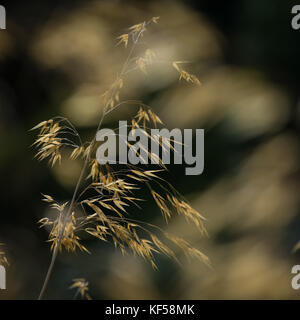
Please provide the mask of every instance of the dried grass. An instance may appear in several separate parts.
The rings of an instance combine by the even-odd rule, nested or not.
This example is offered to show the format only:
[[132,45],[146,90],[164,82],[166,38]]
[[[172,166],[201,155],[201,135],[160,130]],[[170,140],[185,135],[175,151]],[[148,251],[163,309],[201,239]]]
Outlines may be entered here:
[[[50,227],[49,240],[53,252],[51,264],[41,293],[40,298],[44,295],[58,252],[64,248],[68,251],[74,252],[78,250],[89,252],[79,237],[79,232],[83,232],[102,241],[111,241],[125,254],[129,251],[149,262],[156,270],[155,254],[160,253],[178,261],[175,248],[179,248],[187,257],[199,259],[209,265],[209,260],[206,256],[183,239],[169,234],[160,228],[151,224],[130,219],[128,210],[134,205],[138,207],[142,199],[135,198],[134,191],[144,185],[148,188],[166,223],[175,215],[182,215],[188,223],[194,224],[202,234],[206,234],[203,216],[190,206],[186,200],[166,181],[160,177],[161,172],[167,170],[161,160],[157,155],[158,170],[145,170],[135,166],[129,165],[123,170],[116,171],[113,166],[99,164],[95,158],[95,151],[97,146],[96,137],[90,142],[83,143],[75,127],[65,118],[57,117],[37,124],[32,130],[40,130],[37,139],[33,145],[37,147],[36,159],[41,160],[47,159],[52,167],[61,161],[63,148],[72,148],[70,158],[75,159],[80,157],[85,161],[71,201],[60,205],[51,195],[44,195],[43,201],[47,202],[58,213],[55,219],[44,218],[39,221],[40,225]],[[126,75],[137,70],[147,74],[147,69],[155,62],[156,54],[148,48],[142,56],[134,57],[135,48],[149,26],[158,22],[159,17],[155,17],[150,20],[135,25],[129,28],[128,32],[118,37],[118,43],[131,48],[127,59],[117,79],[103,95],[104,110],[98,126],[97,132],[101,126],[104,117],[123,104],[140,105],[137,114],[131,121],[132,130],[141,129],[148,138],[159,144],[163,148],[170,148],[174,142],[169,139],[152,138],[148,132],[149,128],[161,125],[162,121],[148,105],[138,101],[120,101],[121,91],[126,81]],[[190,83],[198,85],[201,83],[196,76],[189,73],[181,68],[182,60],[169,63],[179,72],[179,79],[183,79]],[[88,283],[82,279],[76,279],[71,288],[77,288],[82,297],[87,297]],[[76,211],[80,209],[84,212],[84,216],[77,216]],[[129,142],[128,146],[133,152],[138,153]],[[149,159],[156,156],[148,152]]]

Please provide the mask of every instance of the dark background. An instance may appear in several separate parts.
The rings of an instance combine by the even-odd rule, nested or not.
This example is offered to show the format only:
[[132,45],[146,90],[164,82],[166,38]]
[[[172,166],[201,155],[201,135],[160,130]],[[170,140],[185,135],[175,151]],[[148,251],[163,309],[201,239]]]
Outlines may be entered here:
[[[45,215],[46,205],[40,201],[41,193],[51,194],[61,201],[71,198],[79,167],[71,167],[70,172],[48,168],[46,164],[33,160],[34,152],[30,147],[35,138],[34,133],[28,131],[35,124],[58,114],[71,112],[83,136],[88,138],[96,129],[91,115],[86,122],[80,122],[81,113],[76,117],[76,105],[83,103],[82,108],[89,108],[88,98],[95,99],[95,88],[101,93],[109,83],[108,73],[113,77],[118,64],[109,67],[119,56],[109,56],[120,49],[114,46],[115,39],[126,27],[155,16],[161,16],[162,40],[157,41],[163,46],[165,37],[179,44],[180,59],[194,61],[193,69],[204,85],[198,94],[185,88],[180,90],[175,79],[159,86],[149,86],[140,92],[135,82],[131,90],[151,104],[170,127],[205,128],[205,172],[200,176],[184,176],[184,168],[172,166],[169,179],[208,220],[209,239],[204,239],[178,221],[168,227],[184,234],[211,258],[215,269],[211,270],[197,262],[188,263],[185,259],[182,269],[167,259],[157,257],[160,271],[152,271],[149,265],[133,257],[122,257],[112,246],[87,239],[86,244],[93,254],[63,254],[59,257],[46,298],[71,298],[73,294],[68,288],[73,278],[84,277],[90,282],[91,295],[95,298],[179,298],[195,299],[232,298],[290,298],[297,299],[300,293],[290,288],[290,268],[299,261],[300,255],[291,251],[300,239],[299,184],[299,116],[300,32],[291,28],[291,10],[293,3],[279,0],[255,1],[238,0],[215,3],[208,1],[28,1],[1,2],[7,9],[7,30],[0,32],[0,178],[1,210],[0,241],[5,243],[10,265],[8,269],[8,290],[0,293],[2,299],[32,299],[37,297],[50,260],[49,247],[46,230],[38,228],[37,221]],[[161,223],[158,210],[147,200],[142,213],[147,220]],[[172,106],[179,98],[184,112]],[[119,118],[111,118],[105,125],[113,125]],[[160,23],[154,36],[160,39]],[[95,32],[94,40],[86,30]],[[180,124],[181,111],[185,120]],[[76,95],[83,90],[83,97]]]

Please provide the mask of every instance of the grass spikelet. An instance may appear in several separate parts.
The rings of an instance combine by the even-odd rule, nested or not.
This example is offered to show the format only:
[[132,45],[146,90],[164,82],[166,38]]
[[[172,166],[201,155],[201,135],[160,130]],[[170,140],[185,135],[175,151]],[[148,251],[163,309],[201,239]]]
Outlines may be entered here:
[[128,44],[129,36],[128,34],[124,34],[118,37],[119,41],[117,45],[122,44],[120,43],[124,43],[125,48],[127,48]]
[[88,292],[89,290],[89,283],[83,278],[76,278],[78,279],[73,279],[73,283],[70,287],[70,289],[76,289],[76,292],[73,299],[75,300],[79,295],[80,295],[82,299],[92,300],[91,299],[91,297]]
[[179,80],[183,79],[187,81],[188,82],[195,84],[199,86],[201,85],[201,83],[198,78],[194,75],[189,73],[180,67],[179,65],[187,62],[181,61],[174,61],[172,64],[175,69],[179,72]]

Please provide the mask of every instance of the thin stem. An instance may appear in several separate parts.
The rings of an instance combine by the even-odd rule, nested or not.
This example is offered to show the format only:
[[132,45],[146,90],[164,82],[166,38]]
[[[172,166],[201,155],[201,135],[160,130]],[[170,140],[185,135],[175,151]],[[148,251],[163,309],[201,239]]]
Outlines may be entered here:
[[[96,140],[96,135],[99,130],[101,126],[107,110],[108,106],[108,101],[103,110],[97,129],[96,133],[91,143],[89,152],[86,157],[79,177],[74,191],[70,205],[66,214],[66,219],[65,219],[58,239],[57,244],[52,255],[51,261],[40,293],[38,299],[38,300],[42,300],[44,296],[46,290],[48,286],[49,281],[52,274],[55,263],[64,235],[65,228],[68,220],[68,218],[72,211],[77,195],[80,186],[84,177],[84,174],[87,168],[91,152],[95,144]],[[123,66],[120,74],[117,78],[117,82],[126,70],[127,66],[134,51],[134,49],[142,32],[144,31],[142,28],[134,42],[132,47],[126,60]],[[116,88],[111,92],[111,96],[113,96],[116,90]]]
[[39,295],[38,300],[42,300],[49,282],[56,259],[56,258],[58,254],[58,248],[60,247],[56,247],[52,255],[51,262],[48,269],[46,277],[44,281],[43,286]]
[[88,161],[89,156],[87,156],[82,169],[73,194],[72,200],[67,213],[66,218],[63,224],[61,233],[60,234],[57,244],[52,255],[51,262],[49,266],[45,280],[41,291],[38,300],[41,300],[43,297],[47,288],[55,263],[58,253],[64,234],[65,227],[67,222],[67,218],[70,214],[73,207],[78,190],[84,176],[84,173],[87,167]]
[[80,293],[80,288],[78,288],[73,298],[73,301],[74,299],[75,301]]

